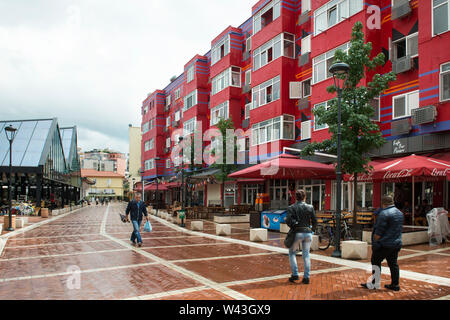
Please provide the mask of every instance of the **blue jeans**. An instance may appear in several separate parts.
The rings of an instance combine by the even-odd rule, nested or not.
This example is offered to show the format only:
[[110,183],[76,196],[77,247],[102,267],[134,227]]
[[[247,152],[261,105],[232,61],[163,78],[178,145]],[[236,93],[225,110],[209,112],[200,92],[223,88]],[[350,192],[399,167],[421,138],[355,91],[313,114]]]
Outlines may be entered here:
[[138,243],[142,243],[142,239],[139,231],[142,220],[136,221],[138,220],[132,220],[133,230],[131,237],[131,242],[135,243],[136,238],[138,241]]
[[302,245],[302,254],[304,262],[304,278],[309,280],[311,264],[310,259],[310,249],[312,242],[312,233],[296,233],[295,240],[293,246],[289,250],[289,260],[291,268],[292,274],[294,276],[298,276],[298,269],[296,257],[296,252],[301,241]]

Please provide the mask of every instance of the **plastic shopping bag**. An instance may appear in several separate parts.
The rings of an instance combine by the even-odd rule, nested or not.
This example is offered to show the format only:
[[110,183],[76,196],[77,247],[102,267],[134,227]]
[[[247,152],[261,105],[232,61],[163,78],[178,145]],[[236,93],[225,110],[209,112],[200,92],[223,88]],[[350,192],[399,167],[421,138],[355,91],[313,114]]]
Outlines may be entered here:
[[152,231],[152,227],[149,221],[147,221],[144,227],[144,231],[146,232],[150,232]]

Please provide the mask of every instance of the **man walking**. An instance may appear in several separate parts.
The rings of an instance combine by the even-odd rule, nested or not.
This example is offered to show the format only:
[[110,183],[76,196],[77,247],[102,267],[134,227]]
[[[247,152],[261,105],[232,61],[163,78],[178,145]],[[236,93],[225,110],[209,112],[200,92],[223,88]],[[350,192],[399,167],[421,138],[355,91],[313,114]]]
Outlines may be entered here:
[[398,264],[398,255],[402,246],[402,234],[404,218],[403,213],[395,207],[393,198],[390,196],[384,196],[382,199],[382,204],[383,210],[378,214],[374,228],[372,241],[372,254],[371,261],[373,270],[372,285],[368,283],[361,284],[361,286],[367,289],[377,289],[375,283],[379,283],[380,279],[376,279],[381,276],[381,265],[384,259],[386,259],[391,273],[391,285],[385,285],[385,288],[395,291],[399,291],[400,289],[399,283],[400,271]]
[[302,243],[302,254],[304,262],[304,276],[302,282],[304,284],[309,284],[310,280],[310,271],[311,267],[310,256],[310,249],[312,241],[312,235],[317,226],[317,222],[313,206],[309,205],[305,203],[306,193],[304,190],[299,190],[295,193],[297,202],[288,208],[286,222],[289,227],[295,231],[295,239],[293,244],[289,250],[289,260],[292,274],[288,281],[293,283],[297,280],[299,280],[297,260],[296,259],[296,252],[300,242]]
[[126,219],[128,222],[130,221],[128,217],[130,214],[133,227],[133,231],[131,235],[131,239],[130,240],[133,245],[136,245],[136,239],[140,248],[142,245],[142,239],[140,233],[140,227],[144,214],[148,222],[148,215],[145,203],[141,201],[141,194],[136,192],[134,199],[129,202],[126,211]]

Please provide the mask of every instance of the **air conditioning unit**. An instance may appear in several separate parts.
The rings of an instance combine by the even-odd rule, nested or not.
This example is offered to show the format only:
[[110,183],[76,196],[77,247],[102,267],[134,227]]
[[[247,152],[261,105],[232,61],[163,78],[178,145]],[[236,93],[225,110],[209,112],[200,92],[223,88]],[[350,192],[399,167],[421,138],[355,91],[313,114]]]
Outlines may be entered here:
[[411,6],[409,0],[395,0],[393,8],[392,6],[391,16],[391,20],[395,20],[404,17],[408,15],[412,12]]
[[309,16],[310,12],[309,10],[305,12],[299,17],[299,21],[298,24],[301,25],[307,22],[307,20],[308,22],[310,18]]
[[409,118],[405,119],[404,119],[396,121],[391,123],[391,135],[394,136],[408,134],[411,132],[412,126],[411,128],[411,123]]
[[412,121],[413,125],[420,125],[430,123],[435,121],[437,117],[437,110],[436,106],[432,105],[428,106],[422,107],[421,108],[417,108],[412,110]]
[[178,128],[180,124],[180,121],[173,121],[173,127]]
[[309,102],[308,97],[304,98],[299,99],[298,106],[299,110],[303,110],[308,108],[309,106]]
[[392,62],[392,69],[395,74],[406,72],[412,69],[413,65],[412,60],[410,56],[406,56],[406,57],[401,58]]
[[242,90],[244,94],[250,92],[251,90],[252,89],[250,84],[245,85],[243,86],[243,90]]
[[299,57],[299,67],[300,67],[307,64],[308,62],[309,64],[310,58],[310,52],[304,54]]

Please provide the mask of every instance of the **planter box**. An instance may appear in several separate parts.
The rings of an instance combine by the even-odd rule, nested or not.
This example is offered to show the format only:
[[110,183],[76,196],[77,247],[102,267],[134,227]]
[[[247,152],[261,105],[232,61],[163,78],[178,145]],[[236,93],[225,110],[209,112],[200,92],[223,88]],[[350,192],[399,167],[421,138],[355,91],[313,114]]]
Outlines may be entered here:
[[40,213],[41,213],[41,217],[44,218],[48,218],[49,216],[49,209],[47,208],[41,208]]
[[214,222],[217,223],[222,224],[241,223],[249,223],[250,221],[250,215],[248,214],[244,215],[240,215],[220,216],[214,216]]
[[[407,246],[412,245],[428,243],[429,241],[428,234],[428,230],[423,231],[407,232],[402,234],[402,242],[403,246]],[[372,231],[363,231],[363,234],[362,241],[366,242],[369,244],[371,244]]]

